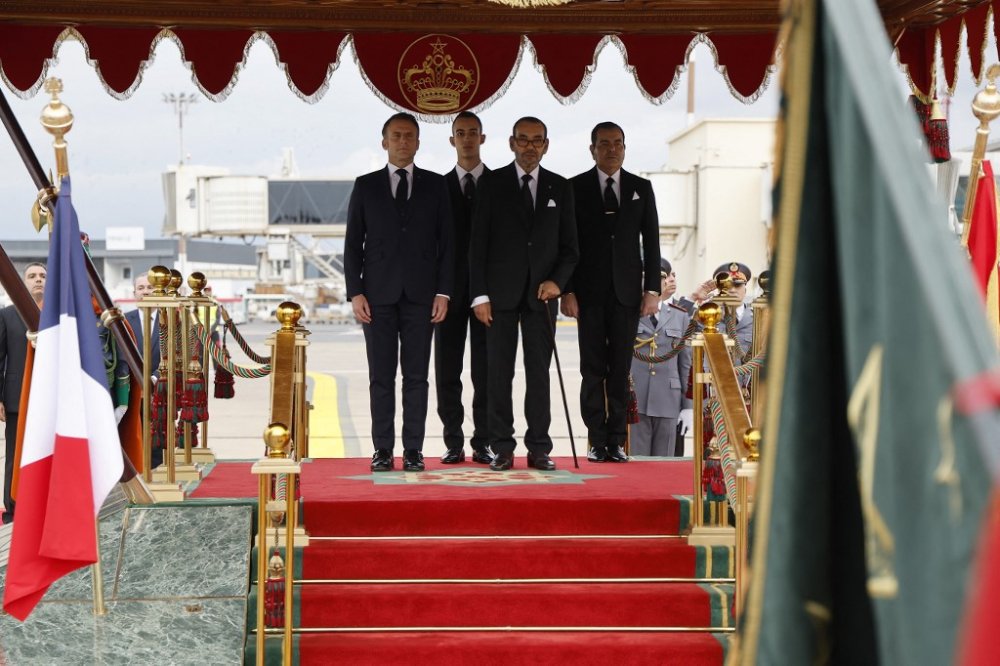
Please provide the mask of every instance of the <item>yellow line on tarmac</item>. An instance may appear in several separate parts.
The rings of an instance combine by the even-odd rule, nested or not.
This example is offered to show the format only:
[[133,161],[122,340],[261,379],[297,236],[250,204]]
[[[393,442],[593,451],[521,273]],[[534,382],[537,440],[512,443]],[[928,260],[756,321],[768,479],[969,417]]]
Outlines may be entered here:
[[344,442],[339,419],[337,382],[332,375],[316,372],[307,372],[308,376],[314,380],[312,399],[313,408],[310,412],[309,439],[309,454],[311,458],[345,458]]

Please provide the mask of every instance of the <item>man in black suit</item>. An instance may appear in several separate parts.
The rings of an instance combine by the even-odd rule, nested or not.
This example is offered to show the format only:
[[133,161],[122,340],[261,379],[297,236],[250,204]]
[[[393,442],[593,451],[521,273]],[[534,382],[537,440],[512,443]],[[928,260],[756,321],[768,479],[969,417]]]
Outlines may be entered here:
[[[156,377],[160,361],[160,352],[158,310],[154,309],[151,313],[151,372]],[[125,312],[125,317],[135,335],[139,355],[142,359],[144,347],[144,338],[142,324],[142,311],[137,309]],[[153,288],[149,281],[147,273],[142,273],[135,278],[133,286],[134,297],[137,301],[153,293]]]
[[[27,350],[27,328],[12,304],[0,310],[0,385],[0,421],[5,421],[4,505],[3,524],[9,523],[14,519],[15,503],[11,495],[11,486],[14,464],[19,407]],[[47,274],[46,266],[41,263],[31,263],[24,270],[23,279],[32,297],[40,307],[42,302]]]
[[388,166],[356,179],[349,204],[344,257],[347,291],[356,318],[363,324],[369,369],[372,434],[375,451],[371,465],[372,471],[390,471],[393,467],[395,400],[395,380],[397,364],[402,370],[403,444],[403,471],[423,471],[424,465],[422,452],[428,397],[428,374],[433,325],[445,319],[454,280],[451,205],[444,176],[415,167],[412,160],[419,147],[419,127],[413,115],[399,112],[388,119],[382,129],[382,147],[387,151]]
[[512,390],[519,324],[526,375],[525,412],[528,427],[524,438],[529,466],[543,470],[556,469],[551,457],[549,371],[554,341],[555,300],[571,276],[579,256],[572,187],[566,179],[540,167],[540,161],[549,145],[545,123],[534,117],[524,117],[515,122],[509,144],[516,157],[512,164],[482,176],[478,187],[470,253],[470,286],[476,318],[487,327],[489,437],[495,456],[490,468],[497,471],[512,469],[515,445],[513,421]]
[[651,182],[623,170],[625,143],[623,130],[614,122],[601,122],[592,129],[590,150],[596,166],[572,178],[581,259],[561,303],[564,315],[578,318],[581,382],[581,411],[591,447],[587,458],[593,462],[628,462],[623,447],[627,435],[626,414],[632,350],[639,317],[653,315],[659,307],[660,283],[660,261],[658,216]]
[[483,133],[481,120],[473,112],[463,111],[453,121],[450,142],[457,152],[457,166],[445,175],[451,199],[455,256],[454,289],[445,320],[436,325],[434,345],[437,409],[443,425],[443,435],[447,449],[441,459],[443,464],[455,464],[465,461],[463,423],[465,415],[462,400],[463,387],[461,377],[464,362],[467,331],[469,340],[473,394],[472,402],[473,430],[471,443],[473,463],[489,464],[493,458],[488,447],[486,329],[473,315],[470,307],[468,254],[471,234],[471,219],[477,184],[480,177],[489,170],[480,158],[480,148],[486,137]]

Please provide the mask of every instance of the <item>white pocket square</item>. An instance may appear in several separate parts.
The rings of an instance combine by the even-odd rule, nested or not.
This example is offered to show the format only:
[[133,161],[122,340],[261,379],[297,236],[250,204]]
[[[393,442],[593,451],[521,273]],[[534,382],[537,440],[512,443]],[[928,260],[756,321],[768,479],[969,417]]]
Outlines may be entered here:
[[640,199],[640,197],[638,193],[634,191],[632,199],[633,201],[636,200]]
[[551,198],[548,202],[547,207],[556,207],[556,202],[553,200]]

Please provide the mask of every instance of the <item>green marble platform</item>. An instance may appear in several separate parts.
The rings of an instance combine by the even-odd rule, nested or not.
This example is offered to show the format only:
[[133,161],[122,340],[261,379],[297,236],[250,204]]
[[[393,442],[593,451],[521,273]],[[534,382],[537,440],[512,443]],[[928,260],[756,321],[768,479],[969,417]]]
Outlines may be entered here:
[[126,507],[101,518],[100,535],[103,584],[108,614],[99,618],[93,614],[91,568],[79,570],[56,582],[24,624],[0,612],[0,663],[9,666],[56,664],[243,664],[252,521],[250,506],[198,506]]

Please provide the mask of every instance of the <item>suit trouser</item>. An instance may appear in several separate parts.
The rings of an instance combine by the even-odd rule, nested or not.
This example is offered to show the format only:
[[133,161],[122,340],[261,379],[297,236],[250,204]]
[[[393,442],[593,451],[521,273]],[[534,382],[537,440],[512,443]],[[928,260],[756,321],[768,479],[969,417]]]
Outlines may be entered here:
[[580,305],[578,323],[581,381],[580,401],[582,417],[587,428],[590,444],[597,447],[623,445],[627,435],[628,378],[630,371],[633,347],[639,316],[639,307],[622,306],[610,288],[603,304]]
[[11,485],[15,460],[16,434],[18,423],[18,412],[6,412],[5,435],[5,452],[4,475],[4,492],[3,501],[6,514],[13,514],[15,511],[15,503],[11,495]]
[[385,305],[371,305],[372,322],[363,325],[369,369],[370,408],[372,421],[372,438],[375,449],[393,450],[395,441],[395,384],[397,365],[402,370],[403,449],[421,451],[423,443],[428,399],[428,375],[433,326],[430,321],[433,305],[413,303],[403,296],[397,303]]
[[456,307],[454,301],[450,304],[446,319],[435,326],[434,345],[437,411],[443,425],[444,442],[448,448],[462,448],[464,444],[463,424],[465,415],[462,399],[463,387],[461,376],[464,363],[467,331],[469,342],[473,393],[472,404],[473,426],[472,449],[483,450],[488,446],[487,388],[488,381],[486,327],[473,316],[471,308],[464,304]]
[[515,367],[519,324],[522,342],[522,350],[526,379],[524,410],[527,426],[524,441],[526,448],[534,455],[551,453],[552,442],[548,432],[551,421],[549,371],[553,350],[553,332],[549,318],[555,319],[556,301],[549,302],[549,315],[543,310],[530,309],[523,300],[519,308],[512,310],[492,310],[493,321],[487,330],[489,439],[494,452],[512,454],[515,448],[512,387]]
[[678,443],[676,439],[677,429],[677,419],[673,417],[656,417],[640,414],[639,422],[632,426],[629,444],[629,455],[650,456],[669,456],[680,455],[674,451]]

